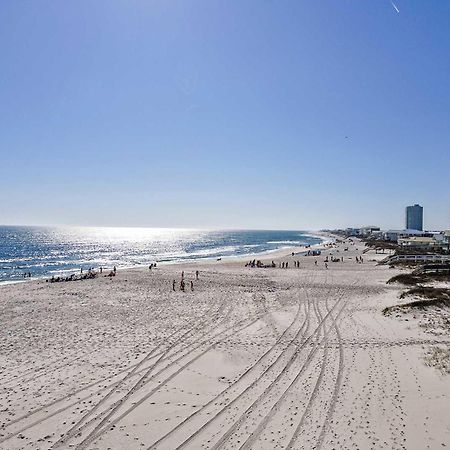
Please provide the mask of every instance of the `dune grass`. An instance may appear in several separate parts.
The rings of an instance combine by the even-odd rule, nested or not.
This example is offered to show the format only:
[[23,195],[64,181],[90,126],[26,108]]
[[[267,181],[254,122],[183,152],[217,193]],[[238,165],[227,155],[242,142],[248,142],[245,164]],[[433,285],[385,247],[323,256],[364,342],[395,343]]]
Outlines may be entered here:
[[445,374],[450,374],[450,345],[445,348],[437,347],[431,349],[425,357],[425,362],[428,366],[436,368]]
[[383,309],[383,315],[389,315],[395,311],[407,310],[412,308],[419,309],[425,309],[429,307],[436,307],[441,308],[446,307],[450,307],[450,289],[418,286],[406,291],[401,294],[400,298],[403,299],[409,296],[414,296],[421,297],[421,299],[403,304],[390,306]]
[[450,281],[450,275],[442,273],[411,273],[407,274],[400,274],[393,277],[388,280],[387,284],[397,283],[405,285],[410,286],[426,283],[434,281],[439,281],[441,282],[446,281]]
[[409,285],[415,285],[421,282],[423,282],[422,277],[420,277],[416,275],[410,274],[400,274],[390,278],[387,282],[387,284],[400,283],[400,284]]

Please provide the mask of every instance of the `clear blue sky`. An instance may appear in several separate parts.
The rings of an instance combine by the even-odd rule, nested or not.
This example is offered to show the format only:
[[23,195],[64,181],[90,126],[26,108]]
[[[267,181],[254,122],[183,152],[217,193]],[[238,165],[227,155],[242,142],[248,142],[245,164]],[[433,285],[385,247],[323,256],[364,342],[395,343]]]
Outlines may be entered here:
[[0,2],[0,190],[0,224],[51,224],[192,227],[227,227],[299,229],[371,224],[398,228],[404,225],[404,206],[417,202],[424,206],[426,228],[450,228],[450,0],[397,0],[398,14],[389,0],[193,1],[156,0],[34,1],[17,0]]

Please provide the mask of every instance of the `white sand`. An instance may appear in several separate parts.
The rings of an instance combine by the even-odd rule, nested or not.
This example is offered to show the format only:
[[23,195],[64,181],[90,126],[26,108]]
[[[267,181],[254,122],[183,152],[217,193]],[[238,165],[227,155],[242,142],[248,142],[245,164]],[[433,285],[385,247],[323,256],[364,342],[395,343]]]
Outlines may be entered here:
[[[399,303],[400,286],[386,286],[385,281],[398,272],[371,261],[384,257],[370,252],[364,254],[365,264],[355,264],[355,254],[362,255],[363,246],[358,243],[347,251],[332,249],[333,255],[345,257],[344,263],[331,263],[326,271],[322,257],[285,257],[290,269],[246,269],[240,260],[160,267],[151,272],[142,270],[119,271],[113,281],[107,278],[51,284],[40,281],[0,287],[0,449],[74,448],[79,449],[217,448],[386,449],[438,449],[450,446],[450,377],[423,363],[426,352],[440,343],[449,344],[450,335],[425,327],[413,315],[383,317],[382,308]],[[184,268],[188,292],[172,291],[172,278],[178,281]],[[279,253],[262,258],[266,262],[279,257]],[[300,269],[294,268],[293,259],[300,260]],[[189,291],[189,280],[194,280],[194,292]],[[195,281],[195,270],[200,270],[200,281]]]

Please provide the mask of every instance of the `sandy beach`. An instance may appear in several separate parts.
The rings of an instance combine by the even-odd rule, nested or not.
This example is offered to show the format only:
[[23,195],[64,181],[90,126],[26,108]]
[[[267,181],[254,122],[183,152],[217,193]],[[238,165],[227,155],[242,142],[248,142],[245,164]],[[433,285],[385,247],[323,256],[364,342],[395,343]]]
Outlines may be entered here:
[[[438,449],[450,446],[450,378],[426,359],[432,349],[450,345],[447,311],[435,311],[431,314],[382,315],[383,308],[401,303],[399,285],[386,285],[387,280],[401,271],[377,264],[383,257],[356,240],[354,245],[346,243],[324,250],[319,257],[291,255],[292,248],[258,258],[265,263],[276,262],[277,268],[246,268],[242,259],[159,266],[155,269],[118,270],[117,276],[51,284],[42,280],[0,287],[0,449],[277,449]],[[343,261],[324,264],[324,258],[331,253]],[[186,284],[185,293],[178,289],[182,270]],[[289,262],[286,270],[278,267],[280,261]],[[357,263],[355,257],[363,256],[364,264]]]

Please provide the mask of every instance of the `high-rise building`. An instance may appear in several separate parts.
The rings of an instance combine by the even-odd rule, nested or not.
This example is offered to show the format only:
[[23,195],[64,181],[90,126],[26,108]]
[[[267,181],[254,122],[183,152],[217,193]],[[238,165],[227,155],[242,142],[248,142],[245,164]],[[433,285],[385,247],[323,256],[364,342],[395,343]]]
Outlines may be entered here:
[[423,231],[423,207],[417,204],[406,207],[406,223],[405,228],[407,229]]

